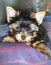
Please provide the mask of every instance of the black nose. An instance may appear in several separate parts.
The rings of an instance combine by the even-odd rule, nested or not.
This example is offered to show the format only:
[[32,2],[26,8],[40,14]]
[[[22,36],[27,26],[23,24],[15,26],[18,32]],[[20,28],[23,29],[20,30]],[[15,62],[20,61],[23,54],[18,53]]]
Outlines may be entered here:
[[26,37],[27,36],[23,35],[21,36],[22,40],[25,40]]

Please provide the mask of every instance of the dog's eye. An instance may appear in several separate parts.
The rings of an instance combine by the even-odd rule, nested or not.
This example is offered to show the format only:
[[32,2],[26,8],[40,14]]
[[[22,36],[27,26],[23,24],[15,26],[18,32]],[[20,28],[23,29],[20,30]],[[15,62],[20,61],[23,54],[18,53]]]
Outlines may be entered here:
[[30,24],[30,28],[34,31],[38,31],[39,30],[37,26],[34,24]]
[[15,28],[17,29],[15,30],[20,31],[20,27],[19,26]]
[[16,29],[19,29],[21,27],[16,27]]

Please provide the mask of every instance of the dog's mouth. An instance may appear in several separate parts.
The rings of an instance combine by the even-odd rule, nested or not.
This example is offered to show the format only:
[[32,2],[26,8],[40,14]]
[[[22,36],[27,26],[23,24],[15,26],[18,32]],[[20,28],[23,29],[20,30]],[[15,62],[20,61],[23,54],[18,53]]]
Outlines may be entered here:
[[22,40],[25,40],[26,38],[25,34],[24,36],[23,34],[21,37]]

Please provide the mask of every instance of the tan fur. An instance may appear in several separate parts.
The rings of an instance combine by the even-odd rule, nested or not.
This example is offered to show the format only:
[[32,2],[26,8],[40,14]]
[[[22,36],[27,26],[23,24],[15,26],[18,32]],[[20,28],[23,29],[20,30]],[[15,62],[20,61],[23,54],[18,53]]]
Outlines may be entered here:
[[7,36],[3,38],[2,42],[16,42],[16,40],[10,36]]
[[35,17],[37,20],[37,22],[39,26],[42,22],[45,15],[45,11],[41,11],[41,12],[34,13],[34,12],[31,13],[30,18],[34,19]]
[[30,24],[30,28],[33,30],[39,31],[38,25],[37,27],[36,24]]
[[34,19],[35,17],[35,13],[33,11],[30,16],[30,18]]
[[[16,34],[15,37],[19,42],[30,42],[33,37],[30,35],[29,36],[26,32],[24,33],[23,32]],[[24,41],[22,38],[20,37],[24,35],[26,37]]]
[[40,40],[42,41],[38,41],[34,43],[33,42],[33,47],[40,52],[48,56],[49,57],[51,57],[51,50],[48,48],[43,44],[41,43],[45,41],[44,40]]

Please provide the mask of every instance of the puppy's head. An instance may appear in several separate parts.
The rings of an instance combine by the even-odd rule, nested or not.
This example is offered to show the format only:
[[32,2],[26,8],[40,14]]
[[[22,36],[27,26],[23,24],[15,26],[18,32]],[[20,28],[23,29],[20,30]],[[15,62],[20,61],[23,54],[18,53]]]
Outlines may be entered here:
[[[16,20],[13,18],[18,17],[19,17],[20,13],[19,15],[19,11],[16,12],[12,7],[7,7],[7,21],[12,24],[9,25],[10,34],[13,35],[14,35],[15,39],[19,41],[17,42],[29,42],[34,40],[34,38],[38,36],[37,33],[39,31],[39,27],[38,27],[42,22],[43,19],[45,15],[45,12],[44,11],[36,13],[33,13],[33,11],[30,15],[30,19],[28,20],[24,20],[23,16],[22,19],[18,20],[16,18]],[[14,19],[14,23],[12,23],[10,22]]]

